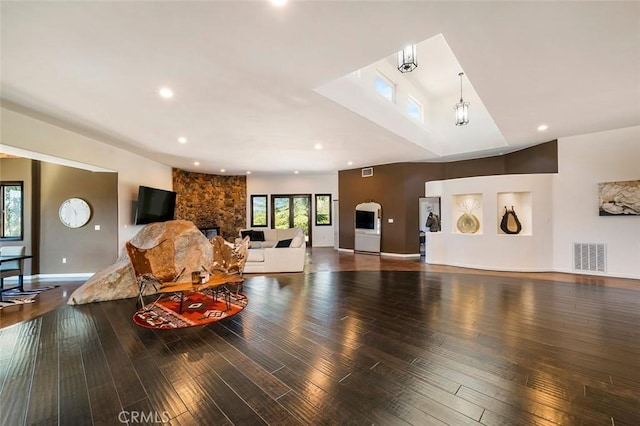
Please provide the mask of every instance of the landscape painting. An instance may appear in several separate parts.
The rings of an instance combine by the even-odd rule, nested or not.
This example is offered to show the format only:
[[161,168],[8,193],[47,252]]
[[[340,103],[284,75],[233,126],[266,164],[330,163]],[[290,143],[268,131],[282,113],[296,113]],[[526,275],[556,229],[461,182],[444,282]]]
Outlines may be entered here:
[[629,181],[608,182],[598,183],[599,203],[599,216],[640,216],[640,180]]

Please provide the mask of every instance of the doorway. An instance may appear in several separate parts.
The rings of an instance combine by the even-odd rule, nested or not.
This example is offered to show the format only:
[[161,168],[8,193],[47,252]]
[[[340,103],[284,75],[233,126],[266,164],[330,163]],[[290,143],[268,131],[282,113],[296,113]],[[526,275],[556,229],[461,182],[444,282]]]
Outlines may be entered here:
[[300,195],[272,195],[271,200],[271,217],[272,219],[271,228],[280,229],[287,229],[295,227],[302,228],[304,232],[306,241],[309,247],[312,243],[311,212],[311,194],[304,194]]

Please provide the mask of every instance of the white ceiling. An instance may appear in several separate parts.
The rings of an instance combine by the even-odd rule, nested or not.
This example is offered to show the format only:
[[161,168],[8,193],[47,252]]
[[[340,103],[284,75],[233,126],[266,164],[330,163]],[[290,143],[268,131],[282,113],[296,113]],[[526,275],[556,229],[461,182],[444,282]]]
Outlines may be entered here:
[[[505,2],[295,1],[278,8],[265,1],[233,2],[4,2],[0,3],[1,69],[0,95],[7,106],[25,108],[171,166],[187,170],[224,174],[305,172],[316,173],[401,161],[443,161],[504,152],[566,136],[640,125],[640,2]],[[431,40],[441,35],[454,57],[439,61],[420,52],[418,69],[405,77],[428,98],[430,136],[418,143],[409,133],[395,133],[393,123],[378,124],[319,93],[354,71],[386,59],[407,44]],[[453,125],[453,106],[459,99],[458,71],[465,71],[464,99],[471,102],[471,124],[460,128]],[[170,86],[176,94],[173,100],[161,100],[157,93],[160,86]],[[550,127],[545,133],[535,130],[542,122]],[[177,144],[178,136],[187,136],[188,144]]]

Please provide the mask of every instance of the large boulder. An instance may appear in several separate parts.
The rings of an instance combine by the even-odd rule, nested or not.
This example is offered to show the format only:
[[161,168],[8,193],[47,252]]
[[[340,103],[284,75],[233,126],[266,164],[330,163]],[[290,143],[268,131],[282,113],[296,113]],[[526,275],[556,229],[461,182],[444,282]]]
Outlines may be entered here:
[[86,282],[72,293],[67,303],[72,305],[136,297],[138,293],[138,288],[131,262],[127,259],[119,259],[116,263],[102,269],[97,272]]
[[[213,258],[212,244],[192,222],[180,220],[175,220],[147,225],[130,241],[133,245],[141,249],[150,249],[168,241],[173,245],[174,253],[174,263],[173,268],[176,273],[182,273],[177,281],[188,281],[192,270],[201,270],[203,266],[207,269],[211,269]],[[138,287],[133,266],[124,248],[120,257],[117,262],[97,272],[91,277],[69,297],[68,304],[74,305],[101,301],[114,300],[135,297],[138,293]],[[154,259],[150,259],[150,265],[159,263]]]

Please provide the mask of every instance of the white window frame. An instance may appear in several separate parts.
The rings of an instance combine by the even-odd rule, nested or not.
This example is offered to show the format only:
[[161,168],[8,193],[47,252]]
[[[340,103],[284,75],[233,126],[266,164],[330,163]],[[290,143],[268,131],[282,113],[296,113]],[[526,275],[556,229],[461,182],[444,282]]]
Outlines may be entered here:
[[[417,120],[422,123],[423,121],[424,123],[424,110],[423,105],[412,96],[408,96],[407,101],[407,115],[408,115],[412,118]],[[415,105],[419,110],[419,117],[414,116],[410,112],[410,108],[411,104]]]
[[[377,94],[391,102],[394,103],[396,102],[396,84],[390,79],[380,72],[377,72],[374,81],[374,89]],[[391,100],[386,96],[378,91],[377,85],[376,83],[378,79],[386,83],[390,86],[391,90]]]

